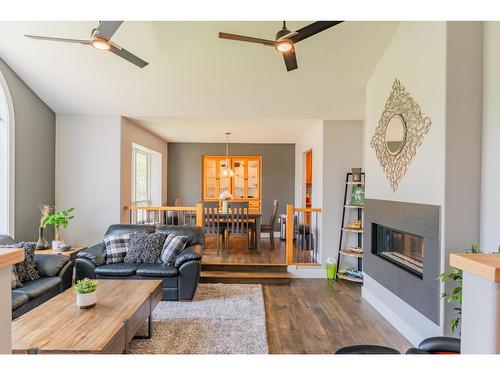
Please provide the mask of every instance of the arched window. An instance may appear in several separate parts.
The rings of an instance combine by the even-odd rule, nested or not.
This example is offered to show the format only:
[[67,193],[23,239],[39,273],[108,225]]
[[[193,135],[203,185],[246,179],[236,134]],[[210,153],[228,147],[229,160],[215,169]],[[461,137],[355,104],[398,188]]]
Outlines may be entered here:
[[13,236],[14,228],[14,190],[13,186],[14,182],[14,162],[13,158],[14,152],[14,117],[11,97],[3,74],[0,71],[0,234],[7,234]]

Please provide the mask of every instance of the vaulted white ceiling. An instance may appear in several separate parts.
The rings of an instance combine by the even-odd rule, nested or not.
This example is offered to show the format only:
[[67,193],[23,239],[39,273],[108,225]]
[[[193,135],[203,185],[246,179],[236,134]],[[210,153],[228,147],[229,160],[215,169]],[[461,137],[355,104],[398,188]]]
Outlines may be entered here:
[[[398,24],[391,22],[346,22],[301,42],[296,47],[299,69],[291,72],[286,71],[282,57],[270,47],[218,39],[218,32],[222,31],[271,39],[281,26],[280,22],[124,22],[113,38],[113,41],[149,62],[146,68],[140,69],[110,53],[99,51],[87,46],[31,40],[22,35],[31,34],[87,39],[92,28],[97,26],[96,22],[0,22],[0,55],[16,72],[56,113],[117,114],[135,118],[148,118],[163,119],[172,117],[338,119],[362,119],[364,112],[364,90],[366,82]],[[288,22],[289,29],[298,29],[310,22]]]

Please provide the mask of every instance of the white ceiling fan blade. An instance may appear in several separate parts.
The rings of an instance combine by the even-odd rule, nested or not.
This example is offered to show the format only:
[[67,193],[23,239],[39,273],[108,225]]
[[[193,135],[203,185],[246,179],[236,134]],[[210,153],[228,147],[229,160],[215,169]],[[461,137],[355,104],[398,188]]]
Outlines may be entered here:
[[76,43],[89,45],[93,42],[89,40],[71,39],[67,38],[49,37],[45,36],[29,35],[25,35],[25,36],[33,39],[50,41],[59,42]]

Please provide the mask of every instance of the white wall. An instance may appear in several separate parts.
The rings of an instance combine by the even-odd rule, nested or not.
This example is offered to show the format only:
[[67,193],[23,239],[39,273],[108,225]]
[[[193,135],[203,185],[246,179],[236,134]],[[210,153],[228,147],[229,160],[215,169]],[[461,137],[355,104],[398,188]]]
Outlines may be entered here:
[[[448,268],[448,253],[463,250],[472,242],[477,241],[479,230],[479,187],[481,116],[481,54],[482,32],[480,23],[464,22],[403,22],[397,29],[367,84],[365,131],[365,168],[367,175],[366,198],[437,205],[441,207],[441,272]],[[392,191],[370,143],[393,83],[396,77],[420,106],[422,111],[431,118],[432,124],[406,174],[402,179],[396,192]],[[433,324],[420,314],[414,314],[402,300],[396,299],[382,306],[387,298],[382,297],[374,279],[363,286],[363,295],[380,310],[406,310],[405,315],[391,321],[410,339],[423,338],[431,334],[449,334],[448,322],[453,312],[452,307],[441,300],[441,319],[439,327]]]
[[[295,172],[295,206],[304,208],[305,160],[304,155],[308,150],[313,150],[313,165],[312,178],[313,182],[312,197],[312,206],[316,208],[322,208],[319,225],[320,229],[318,236],[320,260],[323,265],[328,256],[336,257],[338,248],[346,174],[353,167],[362,167],[363,161],[363,130],[362,121],[321,121],[311,129],[296,143]],[[308,268],[301,270],[289,270],[298,276],[303,277],[326,277],[324,269],[312,270]],[[347,267],[355,264],[346,263]]]
[[[323,126],[323,201],[322,206],[323,244],[322,260],[323,264],[329,256],[337,257],[342,216],[346,173],[350,172],[353,167],[363,167],[363,121],[324,121]],[[357,261],[353,258],[343,257],[342,268],[357,267]],[[357,210],[346,209],[346,222],[350,223],[357,218]],[[347,235],[345,239],[345,246],[357,245],[357,235]]]
[[[133,201],[132,194],[132,144],[134,143],[161,154],[161,181],[158,181],[161,186],[161,199],[155,204],[161,204],[167,200],[167,142],[147,131],[128,119],[121,117],[121,177],[120,181],[121,187],[121,207],[128,205]],[[121,209],[121,223],[129,223],[129,213]]]
[[89,246],[101,241],[104,233],[109,225],[120,222],[120,143],[121,121],[120,116],[84,115],[56,115],[56,207],[58,210],[75,207],[75,217],[68,229],[62,233],[63,239],[73,245],[84,245]]
[[[365,169],[367,174],[366,197],[373,199],[382,199],[406,202],[442,205],[444,201],[445,129],[446,114],[445,110],[446,70],[446,22],[401,22],[367,83],[366,92],[366,110]],[[431,118],[432,124],[410,167],[400,183],[397,191],[393,192],[370,144],[393,83],[396,77],[420,106],[423,112]],[[422,181],[428,182],[422,187]]]
[[500,22],[484,22],[484,58],[483,115],[482,160],[481,185],[481,233],[480,246],[483,251],[491,252],[496,250],[500,244],[500,175],[499,171],[500,151],[499,143],[500,137],[500,53]]

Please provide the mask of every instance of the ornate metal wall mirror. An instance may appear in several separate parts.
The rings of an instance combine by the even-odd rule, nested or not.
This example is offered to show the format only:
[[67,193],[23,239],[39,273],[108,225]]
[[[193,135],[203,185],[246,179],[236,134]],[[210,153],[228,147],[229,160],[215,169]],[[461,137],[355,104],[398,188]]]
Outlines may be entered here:
[[400,83],[397,79],[393,83],[391,92],[386,102],[377,127],[371,141],[371,145],[375,151],[377,157],[384,171],[393,191],[397,190],[400,180],[405,174],[416,155],[417,149],[422,143],[424,136],[429,130],[431,126],[431,119],[422,112],[418,103],[414,100]]
[[406,124],[404,118],[399,114],[395,114],[389,121],[386,128],[385,137],[385,142],[388,152],[393,155],[397,155],[403,148],[406,141],[406,137],[407,131]]

